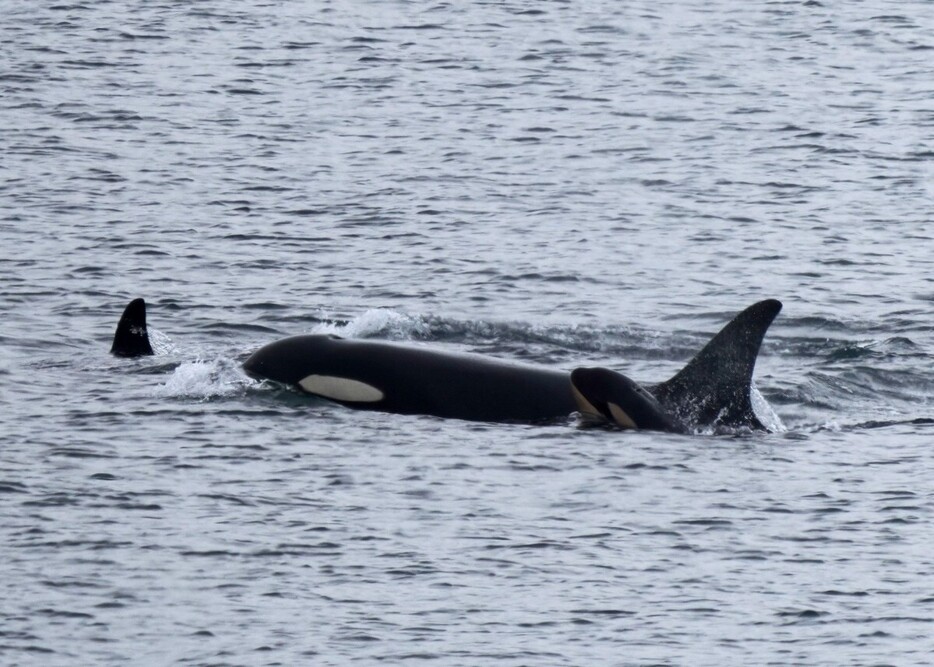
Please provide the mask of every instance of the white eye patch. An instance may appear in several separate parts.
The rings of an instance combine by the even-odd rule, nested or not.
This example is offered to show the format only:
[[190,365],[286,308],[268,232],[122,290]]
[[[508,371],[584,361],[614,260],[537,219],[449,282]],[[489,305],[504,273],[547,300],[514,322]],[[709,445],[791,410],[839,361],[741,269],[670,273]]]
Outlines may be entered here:
[[340,377],[320,375],[309,375],[301,380],[299,384],[305,391],[325,398],[337,401],[365,403],[381,401],[384,397],[383,392],[377,388],[364,382]]
[[630,428],[634,429],[637,428],[636,424],[626,412],[615,403],[610,402],[608,405],[609,411],[618,425],[624,428]]

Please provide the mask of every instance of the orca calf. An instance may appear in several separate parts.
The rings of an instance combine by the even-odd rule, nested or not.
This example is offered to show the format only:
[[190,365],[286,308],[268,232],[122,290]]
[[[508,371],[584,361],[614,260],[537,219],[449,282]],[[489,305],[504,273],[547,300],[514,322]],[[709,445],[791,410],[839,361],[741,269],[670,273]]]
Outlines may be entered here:
[[657,385],[644,387],[618,372],[600,368],[578,368],[571,372],[571,382],[579,410],[585,416],[601,417],[621,427],[692,433],[696,429],[715,428],[768,430],[756,414],[752,404],[752,377],[757,357],[766,331],[782,308],[781,301],[770,299],[754,304],[738,314],[705,345],[682,370],[670,379]]
[[[416,346],[365,340],[351,340],[332,335],[303,335],[286,338],[261,347],[244,362],[243,369],[252,378],[286,384],[307,393],[353,408],[407,414],[420,414],[477,421],[534,423],[565,418],[578,411],[589,421],[605,421],[620,427],[685,433],[712,427],[767,430],[752,408],[751,385],[755,363],[764,335],[783,305],[772,299],[758,302],[738,314],[674,377],[656,385],[642,385],[619,373],[605,368],[578,368],[570,372],[505,362],[491,357],[445,352]],[[146,331],[145,304],[141,298],[129,303],[116,330],[112,352],[120,357],[153,354]]]

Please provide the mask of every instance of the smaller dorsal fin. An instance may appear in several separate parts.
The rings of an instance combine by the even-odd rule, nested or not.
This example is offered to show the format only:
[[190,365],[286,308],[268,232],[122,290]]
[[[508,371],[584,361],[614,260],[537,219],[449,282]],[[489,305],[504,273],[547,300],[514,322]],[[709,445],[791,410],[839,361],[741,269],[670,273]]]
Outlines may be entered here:
[[698,426],[718,425],[731,426],[746,426],[759,429],[765,428],[753,411],[751,400],[751,382],[756,361],[765,333],[782,308],[781,301],[770,299],[756,303],[740,313],[729,323],[675,376],[652,389],[652,393],[665,408],[686,423]]
[[131,301],[126,307],[118,323],[111,350],[112,354],[123,357],[134,357],[154,354],[148,336],[146,321],[146,306],[143,298],[138,298]]

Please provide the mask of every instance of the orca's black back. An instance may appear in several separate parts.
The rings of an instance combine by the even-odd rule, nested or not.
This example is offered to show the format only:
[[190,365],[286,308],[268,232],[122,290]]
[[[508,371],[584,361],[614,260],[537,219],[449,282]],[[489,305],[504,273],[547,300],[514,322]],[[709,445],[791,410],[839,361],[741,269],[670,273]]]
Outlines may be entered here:
[[346,340],[333,336],[307,335],[293,337],[274,342],[258,350],[244,364],[244,370],[252,376],[295,385],[309,375],[333,376],[358,381],[379,389],[383,395],[382,400],[369,403],[344,403],[352,407],[408,414],[425,414],[448,418],[498,422],[536,422],[566,417],[576,410],[570,388],[569,373],[510,363],[487,357],[446,352],[413,346],[374,341]]
[[759,429],[765,428],[755,414],[751,401],[751,385],[754,368],[765,333],[782,308],[781,301],[770,299],[755,303],[740,313],[717,334],[682,370],[669,380],[652,388],[652,392],[663,406],[688,424],[736,426],[748,426]]

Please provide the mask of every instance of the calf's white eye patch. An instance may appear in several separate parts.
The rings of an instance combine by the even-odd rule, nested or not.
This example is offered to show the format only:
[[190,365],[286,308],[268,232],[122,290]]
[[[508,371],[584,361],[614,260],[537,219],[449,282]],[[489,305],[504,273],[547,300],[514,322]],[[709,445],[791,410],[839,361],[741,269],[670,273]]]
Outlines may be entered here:
[[349,402],[377,402],[384,398],[383,392],[377,388],[361,381],[333,376],[319,375],[310,375],[300,380],[299,384],[305,391],[331,400]]
[[627,413],[615,403],[609,402],[608,405],[609,410],[615,421],[618,425],[624,428],[629,428],[633,429],[637,427],[635,423]]

